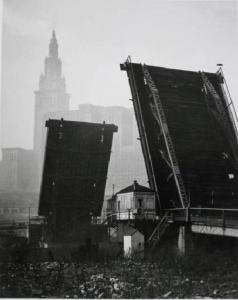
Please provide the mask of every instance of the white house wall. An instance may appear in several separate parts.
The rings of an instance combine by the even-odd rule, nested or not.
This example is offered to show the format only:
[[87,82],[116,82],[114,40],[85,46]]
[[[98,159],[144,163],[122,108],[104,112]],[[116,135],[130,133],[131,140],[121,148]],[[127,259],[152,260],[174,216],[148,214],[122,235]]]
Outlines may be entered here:
[[124,246],[124,256],[126,256],[126,257],[131,255],[132,249],[132,237],[130,236],[124,236],[123,240]]
[[145,209],[152,210],[150,209],[155,209],[155,198],[154,194],[150,193],[135,193],[134,196],[134,201],[136,205],[135,206],[136,209],[139,208],[139,199],[143,199],[142,206]]
[[[155,197],[153,193],[134,193],[133,192],[129,193],[121,194],[117,195],[117,207],[118,213],[120,209],[121,216],[121,218],[123,218],[122,213],[125,212],[128,214],[129,210],[132,212],[137,212],[137,208],[138,210],[140,208],[138,199],[142,199],[142,210],[150,212],[155,211]],[[120,201],[120,208],[118,204]],[[128,218],[128,215],[127,216],[126,218]]]
[[130,193],[121,194],[117,195],[117,210],[118,208],[118,203],[120,200],[120,209],[121,211],[131,209],[134,207],[134,203],[133,194],[132,192]]

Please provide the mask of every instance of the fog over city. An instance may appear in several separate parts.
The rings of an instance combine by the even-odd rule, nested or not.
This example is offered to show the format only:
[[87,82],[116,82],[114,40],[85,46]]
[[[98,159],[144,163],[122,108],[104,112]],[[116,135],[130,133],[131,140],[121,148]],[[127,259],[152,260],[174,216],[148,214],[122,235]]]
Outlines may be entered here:
[[225,75],[230,88],[231,94],[236,105],[238,92],[237,79],[237,1],[193,1],[123,0],[119,1],[99,0],[3,0],[2,46],[2,88],[1,147],[17,147],[32,148],[33,141],[34,91],[38,89],[39,76],[43,72],[44,60],[48,53],[48,46],[51,36],[52,30],[55,29],[59,47],[59,56],[62,60],[63,73],[66,79],[66,88],[70,96],[70,109],[76,109],[80,103],[89,103],[106,106],[117,105],[129,107],[132,103],[127,100],[131,97],[125,73],[120,71],[119,64],[125,61],[128,55],[132,56],[133,61],[154,65],[189,70],[203,70],[214,72],[218,69],[216,63],[223,63]]

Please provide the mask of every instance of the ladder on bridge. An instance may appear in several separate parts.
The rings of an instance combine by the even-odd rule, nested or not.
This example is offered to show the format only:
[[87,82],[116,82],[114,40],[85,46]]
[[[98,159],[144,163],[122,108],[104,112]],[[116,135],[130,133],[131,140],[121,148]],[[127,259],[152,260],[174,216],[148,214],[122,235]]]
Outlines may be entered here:
[[176,156],[172,140],[169,131],[166,118],[160,98],[158,90],[151,76],[147,66],[144,63],[143,67],[143,71],[145,79],[149,87],[153,97],[154,105],[155,108],[158,116],[157,120],[162,131],[164,138],[169,158],[177,189],[179,197],[182,207],[183,208],[188,207],[189,203],[184,185],[178,162]]
[[203,82],[205,86],[209,91],[212,95],[216,101],[216,105],[220,107],[221,110],[223,110],[223,106],[221,102],[220,96],[219,95],[216,91],[214,87],[210,81],[209,80],[206,74],[204,73],[206,72],[201,71],[201,74]]
[[154,247],[156,246],[165,232],[165,231],[170,224],[171,218],[171,216],[169,212],[167,211],[162,217],[158,225],[156,226],[151,235],[148,239],[148,245],[153,248]]
[[210,94],[214,100],[216,107],[217,110],[219,114],[219,119],[230,140],[231,146],[235,159],[238,165],[238,152],[237,148],[238,144],[238,131],[235,120],[230,109],[230,105],[231,105],[235,111],[232,100],[231,98],[229,104],[224,90],[222,86],[221,87],[225,102],[224,105],[220,96],[210,81],[205,73],[206,72],[201,71],[200,73],[201,75],[206,94],[210,93]]

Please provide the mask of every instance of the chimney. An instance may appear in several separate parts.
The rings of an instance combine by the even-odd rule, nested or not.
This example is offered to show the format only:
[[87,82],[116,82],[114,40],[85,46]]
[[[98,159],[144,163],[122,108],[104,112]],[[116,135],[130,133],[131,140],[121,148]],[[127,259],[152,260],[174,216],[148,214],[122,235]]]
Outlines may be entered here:
[[138,185],[137,180],[134,180],[133,185],[134,191]]

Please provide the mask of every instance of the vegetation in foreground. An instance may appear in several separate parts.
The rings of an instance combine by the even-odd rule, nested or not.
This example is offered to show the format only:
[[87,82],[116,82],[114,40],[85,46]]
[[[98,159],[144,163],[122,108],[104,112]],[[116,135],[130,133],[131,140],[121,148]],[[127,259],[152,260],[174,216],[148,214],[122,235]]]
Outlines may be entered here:
[[222,252],[209,253],[209,251],[197,253],[195,251],[191,254],[185,257],[169,256],[165,250],[163,254],[157,252],[144,259],[135,258],[130,260],[125,260],[121,259],[94,261],[89,259],[83,262],[62,262],[26,263],[22,264],[12,263],[5,263],[1,264],[1,269],[0,282],[1,288],[0,297],[29,297],[86,298],[201,298],[205,297],[218,298],[238,298],[238,259]]

